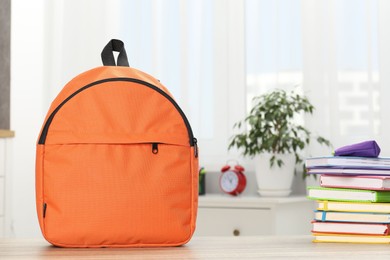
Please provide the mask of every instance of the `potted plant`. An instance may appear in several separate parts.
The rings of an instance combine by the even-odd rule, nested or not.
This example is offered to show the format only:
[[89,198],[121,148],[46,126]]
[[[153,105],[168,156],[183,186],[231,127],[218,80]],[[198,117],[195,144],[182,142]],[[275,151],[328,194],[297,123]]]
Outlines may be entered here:
[[[250,111],[249,115],[242,121],[235,124],[233,128],[244,129],[241,133],[234,135],[230,141],[228,149],[237,148],[242,151],[243,156],[249,156],[255,159],[256,177],[260,195],[265,196],[288,196],[291,191],[291,186],[295,170],[295,165],[304,162],[300,153],[308,145],[313,138],[312,133],[302,125],[297,123],[297,116],[304,114],[313,114],[314,107],[305,96],[300,95],[292,91],[288,93],[283,90],[278,89],[271,92],[258,96],[253,99],[253,107]],[[314,137],[318,143],[330,146],[330,141],[320,136]]]

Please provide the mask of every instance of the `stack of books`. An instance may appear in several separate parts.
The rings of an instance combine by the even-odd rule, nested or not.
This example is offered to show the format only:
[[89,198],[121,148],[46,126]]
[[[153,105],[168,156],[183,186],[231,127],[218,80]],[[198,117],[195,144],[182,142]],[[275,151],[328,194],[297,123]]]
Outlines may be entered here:
[[308,198],[317,201],[315,215],[312,224],[312,233],[314,238],[313,242],[334,242],[357,243],[390,243],[390,158],[376,158],[336,156],[332,157],[318,157],[308,158],[305,162],[308,174],[318,174],[320,177],[320,186],[316,187],[308,187]]

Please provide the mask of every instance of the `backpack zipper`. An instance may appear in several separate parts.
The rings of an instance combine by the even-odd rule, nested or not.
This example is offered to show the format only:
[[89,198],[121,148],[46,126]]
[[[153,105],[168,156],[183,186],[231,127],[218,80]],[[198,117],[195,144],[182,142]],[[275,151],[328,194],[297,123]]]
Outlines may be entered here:
[[196,159],[198,156],[198,149],[197,140],[194,136],[193,140],[194,146],[194,153]]
[[[57,106],[50,115],[45,123],[41,134],[38,141],[38,144],[45,144],[45,143],[49,128],[55,116],[60,109],[70,100],[75,96],[81,92],[89,88],[103,83],[110,82],[116,82],[120,81],[137,83],[143,85],[152,89],[158,92],[172,103],[181,116],[186,126],[189,138],[189,142],[190,146],[194,146],[195,144],[194,140],[196,140],[193,135],[192,129],[187,118],[184,113],[174,99],[169,95],[161,89],[154,85],[144,81],[138,79],[132,78],[109,78],[93,82],[79,89],[70,95]],[[197,151],[196,156],[197,158]]]
[[46,215],[47,203],[44,203],[43,206],[43,217],[44,219]]
[[152,152],[153,154],[157,154],[158,152],[158,143],[152,143]]

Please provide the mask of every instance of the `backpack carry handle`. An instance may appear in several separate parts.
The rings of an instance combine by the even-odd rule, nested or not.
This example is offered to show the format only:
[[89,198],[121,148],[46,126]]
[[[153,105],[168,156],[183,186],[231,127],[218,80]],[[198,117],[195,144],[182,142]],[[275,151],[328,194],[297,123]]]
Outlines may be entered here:
[[[102,61],[104,66],[125,66],[129,67],[129,65],[127,55],[124,46],[124,44],[121,40],[113,39],[108,42],[108,43],[103,49],[101,53],[101,55]],[[119,54],[117,58],[117,62],[115,62],[115,57],[114,59],[113,51],[119,52]]]

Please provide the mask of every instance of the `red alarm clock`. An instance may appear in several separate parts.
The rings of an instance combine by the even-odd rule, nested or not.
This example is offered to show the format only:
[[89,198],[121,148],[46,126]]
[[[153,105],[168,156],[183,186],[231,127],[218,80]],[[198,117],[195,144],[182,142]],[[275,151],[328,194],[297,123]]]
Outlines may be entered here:
[[243,192],[246,186],[247,181],[245,176],[243,172],[244,172],[245,168],[238,164],[233,167],[229,165],[222,167],[221,171],[222,173],[219,180],[219,184],[222,191],[228,194],[235,196]]

